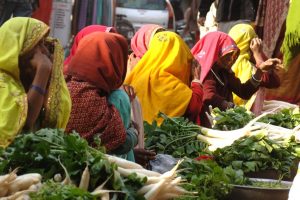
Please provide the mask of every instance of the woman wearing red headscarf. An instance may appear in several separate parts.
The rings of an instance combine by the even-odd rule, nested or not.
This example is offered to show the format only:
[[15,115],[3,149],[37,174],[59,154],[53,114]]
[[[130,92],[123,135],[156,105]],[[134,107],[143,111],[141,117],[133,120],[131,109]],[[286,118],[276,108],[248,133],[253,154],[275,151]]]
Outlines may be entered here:
[[[125,126],[129,125],[130,119],[130,105],[128,96],[124,95],[120,92],[120,100],[114,105],[109,99],[112,93],[120,88],[126,76],[128,48],[126,39],[120,34],[95,32],[85,37],[80,43],[70,63],[66,73],[70,78],[67,84],[69,89],[72,101],[72,106],[71,115],[67,127],[67,132],[75,130],[92,144],[94,137],[100,137],[102,143],[110,153],[125,154],[129,152],[137,144],[137,136],[135,130],[131,130]],[[129,135],[127,131],[132,131]],[[120,110],[116,110],[118,106]]]
[[280,67],[281,60],[277,59],[269,59],[257,66],[256,71],[247,82],[243,83],[236,77],[231,69],[239,54],[239,50],[233,39],[223,32],[211,32],[206,35],[195,45],[191,51],[201,66],[201,71],[200,82],[202,83],[204,92],[203,101],[204,104],[201,113],[201,124],[210,128],[211,125],[205,113],[208,112],[208,106],[217,107],[223,110],[234,107],[232,93],[233,92],[240,97],[244,99],[249,99],[259,88],[268,85],[274,87],[279,86],[280,82],[277,75],[274,73],[268,73],[269,70]]
[[64,68],[63,70],[65,74],[66,70],[67,72],[68,66],[72,58],[75,54],[77,50],[79,44],[82,39],[86,36],[92,33],[97,32],[107,32],[116,33],[116,31],[113,27],[109,27],[101,25],[91,25],[84,28],[80,31],[77,34],[74,40],[74,42],[70,51],[70,55],[65,59],[64,64]]

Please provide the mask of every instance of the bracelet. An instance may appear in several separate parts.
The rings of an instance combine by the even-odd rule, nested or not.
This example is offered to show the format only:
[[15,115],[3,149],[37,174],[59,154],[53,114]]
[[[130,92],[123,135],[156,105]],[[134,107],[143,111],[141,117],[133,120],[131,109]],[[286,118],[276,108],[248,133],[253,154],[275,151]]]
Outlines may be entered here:
[[252,79],[257,82],[260,83],[261,81],[262,80],[258,80],[253,76],[255,75],[252,75]]
[[195,79],[191,81],[193,82],[191,83],[195,82],[193,83],[200,83],[198,84],[202,85],[201,81],[198,79]]
[[38,86],[34,85],[31,85],[31,89],[35,90],[37,92],[42,95],[45,95],[46,93],[46,91],[42,88]]

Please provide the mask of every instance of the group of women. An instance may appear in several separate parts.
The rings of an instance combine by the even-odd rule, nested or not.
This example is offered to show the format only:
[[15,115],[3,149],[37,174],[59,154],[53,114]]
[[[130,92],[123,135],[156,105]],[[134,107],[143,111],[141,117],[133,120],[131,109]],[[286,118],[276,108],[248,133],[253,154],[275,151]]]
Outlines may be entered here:
[[97,137],[108,152],[142,164],[155,157],[155,153],[145,150],[143,144],[143,121],[151,122],[156,119],[160,125],[161,121],[157,116],[160,111],[172,117],[183,116],[200,125],[209,127],[210,123],[206,115],[209,106],[218,107],[223,110],[238,105],[250,104],[249,110],[255,100],[248,101],[262,87],[274,88],[279,86],[279,79],[274,71],[280,66],[280,59],[266,59],[261,50],[261,41],[257,39],[253,28],[249,25],[237,25],[229,35],[221,32],[211,32],[204,37],[190,50],[180,36],[157,25],[144,25],[131,40],[131,48],[133,52],[129,55],[127,42],[125,38],[117,33],[114,28],[97,25],[92,25],[81,30],[76,37],[68,58],[64,62],[62,49],[57,40],[48,37],[49,27],[36,19],[16,17],[9,20],[0,29],[0,142],[0,146],[5,147],[11,143],[17,134],[24,133],[42,128],[64,128],[68,134],[75,130],[93,146]]

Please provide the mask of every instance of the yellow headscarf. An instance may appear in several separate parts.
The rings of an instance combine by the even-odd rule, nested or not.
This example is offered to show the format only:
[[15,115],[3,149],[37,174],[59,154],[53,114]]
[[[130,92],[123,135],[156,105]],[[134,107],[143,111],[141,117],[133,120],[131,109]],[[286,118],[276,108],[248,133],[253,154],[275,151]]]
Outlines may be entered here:
[[155,34],[154,38],[151,41],[149,49],[126,79],[125,83],[133,86],[140,101],[142,106],[144,120],[150,123],[155,119],[160,111],[172,117],[184,115],[190,101],[192,94],[192,90],[189,88],[191,71],[191,65],[193,57],[188,47],[180,37],[175,33],[166,31]]
[[[24,88],[20,80],[19,60],[19,56],[25,54],[34,48],[42,38],[46,36],[49,31],[49,27],[42,22],[31,18],[17,17],[9,20],[0,27],[0,100],[0,147],[5,147],[11,143],[16,135],[21,132],[26,121],[28,108],[27,96]],[[54,45],[53,66],[50,80],[47,104],[45,108],[45,117],[42,121],[42,126],[52,128],[65,128],[70,114],[71,106],[70,96],[62,73],[63,51],[57,40],[48,38],[47,40]]]
[[[251,40],[257,36],[254,30],[251,25],[245,24],[239,24],[235,26],[230,30],[229,34],[233,39],[236,43],[238,47],[240,50],[240,54],[234,65],[232,67],[232,71],[236,74],[234,75],[240,79],[242,83],[244,83],[250,79],[252,75],[252,71],[254,66],[249,60],[251,56],[250,51],[250,46]],[[236,105],[244,106],[249,110],[250,110],[253,103],[256,95],[254,95],[248,100],[244,100],[239,97],[233,93],[233,100]]]

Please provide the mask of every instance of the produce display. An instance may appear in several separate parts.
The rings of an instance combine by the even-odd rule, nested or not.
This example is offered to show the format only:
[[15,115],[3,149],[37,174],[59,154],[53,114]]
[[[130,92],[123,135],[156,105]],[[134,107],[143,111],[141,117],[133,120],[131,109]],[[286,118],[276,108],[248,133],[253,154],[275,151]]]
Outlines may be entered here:
[[254,182],[245,176],[250,172],[262,172],[266,170],[273,170],[280,173],[280,178],[291,175],[291,168],[300,156],[300,116],[299,107],[288,103],[273,101],[266,101],[264,105],[264,113],[256,118],[252,113],[241,107],[237,107],[223,111],[216,108],[211,111],[212,129],[199,126],[190,122],[182,117],[171,118],[161,112],[158,116],[164,119],[160,127],[155,120],[152,124],[145,123],[145,148],[163,154],[168,154],[179,160],[173,169],[162,174],[145,169],[140,165],[105,153],[105,149],[100,145],[102,141],[96,140],[93,148],[76,133],[66,134],[62,130],[44,129],[34,132],[18,135],[10,146],[4,149],[0,149],[0,199],[64,200],[74,199],[83,200],[106,200],[110,199],[121,200],[165,200],[169,199],[184,200],[212,200],[225,199],[229,197],[234,185],[242,185],[263,188],[281,188],[280,180],[270,183]]
[[[135,163],[127,161],[123,159],[108,155],[97,149],[90,147],[86,141],[77,134],[66,134],[61,130],[43,129],[37,132],[19,135],[10,146],[0,152],[0,174],[6,174],[13,168],[18,168],[18,173],[22,174],[31,173],[39,173],[44,181],[55,179],[63,186],[68,185],[78,186],[79,190],[69,187],[61,190],[72,191],[80,193],[81,189],[95,196],[99,196],[103,199],[108,199],[112,198],[119,199],[159,199],[170,199],[170,196],[174,197],[178,197],[185,194],[185,190],[179,186],[182,180],[177,174],[177,169],[180,163],[170,171],[162,174],[146,170],[141,166]],[[48,183],[48,187],[58,187],[53,184]],[[45,195],[41,189],[40,195]],[[83,199],[90,199],[84,197]]]

